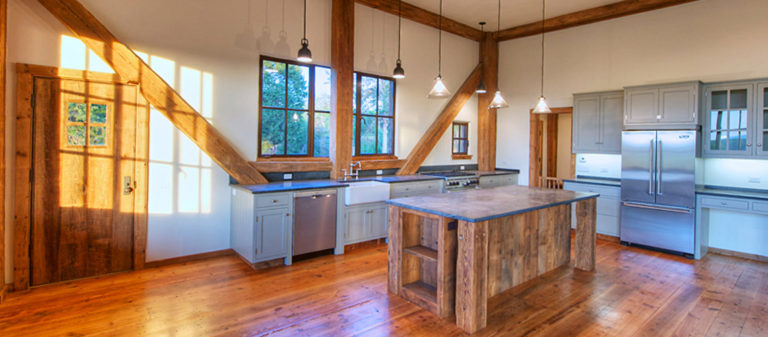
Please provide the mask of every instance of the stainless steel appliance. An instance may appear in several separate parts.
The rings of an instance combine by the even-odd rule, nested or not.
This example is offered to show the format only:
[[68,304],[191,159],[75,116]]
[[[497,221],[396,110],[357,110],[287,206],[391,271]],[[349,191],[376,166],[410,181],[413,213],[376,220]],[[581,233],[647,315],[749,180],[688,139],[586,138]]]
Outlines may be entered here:
[[479,178],[476,173],[461,171],[446,171],[442,172],[426,172],[421,174],[442,177],[445,182],[445,188],[446,192],[467,189],[477,188],[479,183]]
[[294,201],[294,214],[293,255],[298,255],[335,248],[336,242],[337,202],[337,195],[335,190],[324,190],[322,191],[311,191],[296,193]]
[[695,183],[694,172],[697,142],[697,132],[692,130],[681,131],[626,131],[622,132],[621,218],[620,238],[622,242],[647,246],[687,254],[694,254],[695,224]]

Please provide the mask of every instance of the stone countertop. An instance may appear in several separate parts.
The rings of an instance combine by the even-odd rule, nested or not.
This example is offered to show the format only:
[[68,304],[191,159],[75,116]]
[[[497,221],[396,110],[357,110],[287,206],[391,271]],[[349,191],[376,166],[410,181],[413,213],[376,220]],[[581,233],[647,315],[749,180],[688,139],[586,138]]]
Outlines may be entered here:
[[600,194],[536,188],[531,188],[524,186],[512,185],[492,188],[475,189],[439,194],[393,199],[387,201],[388,204],[465,221],[472,222],[479,222],[540,209],[598,197]]
[[768,200],[768,190],[756,189],[741,188],[721,186],[697,185],[696,188],[696,194],[710,195],[727,197],[746,198],[755,199]]
[[599,185],[621,187],[621,180],[617,178],[588,177],[578,177],[574,179],[563,179],[564,182],[583,183],[588,184]]
[[265,184],[253,185],[233,185],[250,191],[255,194],[264,193],[284,192],[288,191],[305,190],[316,189],[331,188],[346,187],[348,184],[331,180],[307,180],[305,181],[291,181],[273,182]]

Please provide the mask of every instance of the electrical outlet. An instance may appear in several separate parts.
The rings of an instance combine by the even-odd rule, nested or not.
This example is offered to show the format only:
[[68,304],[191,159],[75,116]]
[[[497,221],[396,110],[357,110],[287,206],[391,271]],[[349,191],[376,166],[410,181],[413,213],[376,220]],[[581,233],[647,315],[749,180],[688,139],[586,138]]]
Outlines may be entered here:
[[284,173],[283,175],[283,179],[286,180],[292,180],[293,177],[292,173]]
[[579,163],[586,163],[587,161],[586,162],[586,157],[582,156],[579,156],[579,160],[578,158]]
[[460,170],[465,170],[465,166],[461,165],[463,166],[460,166]]
[[382,175],[383,174],[383,170],[376,170],[376,174],[378,175]]
[[760,177],[749,177],[748,182],[751,183],[760,183],[761,181]]

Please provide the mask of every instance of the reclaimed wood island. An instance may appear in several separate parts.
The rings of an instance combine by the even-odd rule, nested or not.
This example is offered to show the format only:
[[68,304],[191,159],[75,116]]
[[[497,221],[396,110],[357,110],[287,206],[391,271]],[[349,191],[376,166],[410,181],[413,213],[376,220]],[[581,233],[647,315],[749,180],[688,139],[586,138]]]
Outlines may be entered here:
[[571,207],[575,204],[577,225],[574,244],[575,256],[574,267],[591,272],[595,264],[595,223],[597,194],[514,186],[504,186],[389,200],[388,288],[391,293],[401,296],[445,319],[455,314],[457,326],[471,333],[486,327],[488,299],[551,270],[570,263],[571,253]]

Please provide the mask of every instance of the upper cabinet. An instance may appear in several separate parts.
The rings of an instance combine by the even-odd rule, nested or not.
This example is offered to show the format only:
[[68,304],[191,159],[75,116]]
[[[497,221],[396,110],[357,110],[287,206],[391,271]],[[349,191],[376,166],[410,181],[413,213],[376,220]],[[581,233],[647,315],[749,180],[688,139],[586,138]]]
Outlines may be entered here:
[[756,155],[762,157],[768,157],[768,82],[759,82],[757,87],[758,95],[757,122],[755,128],[756,140]]
[[768,138],[768,81],[745,81],[714,84],[708,84],[704,86],[704,92],[702,114],[702,144],[704,156],[709,157],[744,158],[751,157],[768,157],[768,149],[766,145]]
[[696,127],[698,122],[698,95],[700,88],[700,82],[690,82],[634,87],[627,87],[624,91],[624,129],[671,129],[682,128],[691,129]]
[[594,153],[617,154],[621,152],[621,127],[623,112],[623,91],[619,91],[579,94],[574,94],[572,153]]

